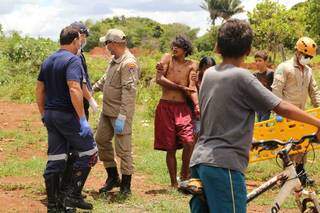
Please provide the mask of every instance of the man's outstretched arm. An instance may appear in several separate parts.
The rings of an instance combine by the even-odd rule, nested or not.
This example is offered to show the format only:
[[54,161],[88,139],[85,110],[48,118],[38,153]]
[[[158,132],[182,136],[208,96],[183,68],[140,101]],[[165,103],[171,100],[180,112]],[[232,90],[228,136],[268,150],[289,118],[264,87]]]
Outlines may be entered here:
[[317,118],[309,114],[290,103],[285,101],[282,101],[272,110],[276,113],[284,117],[294,120],[312,125],[317,127],[318,129],[317,134],[317,138],[320,139],[320,131],[319,133],[320,127],[320,120]]

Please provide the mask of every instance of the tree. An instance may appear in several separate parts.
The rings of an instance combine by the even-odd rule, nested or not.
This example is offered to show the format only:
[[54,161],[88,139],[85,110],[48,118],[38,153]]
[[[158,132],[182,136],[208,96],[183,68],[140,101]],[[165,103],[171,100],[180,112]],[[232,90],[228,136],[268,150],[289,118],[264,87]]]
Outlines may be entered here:
[[207,33],[200,37],[195,40],[194,43],[195,46],[199,52],[204,51],[206,51],[205,52],[214,50],[215,45],[217,37],[218,29],[218,27],[216,26],[211,26],[211,28]]
[[2,25],[0,23],[0,37],[3,37],[4,36],[3,29]]
[[257,4],[253,11],[248,13],[249,20],[254,31],[255,35],[253,44],[255,48],[261,49],[265,49],[273,52],[273,61],[275,61],[275,57],[277,52],[283,47],[293,49],[296,41],[300,37],[304,34],[305,28],[300,19],[299,11],[295,10],[287,10],[285,6],[271,0],[263,0],[261,3]]
[[215,20],[219,17],[223,18],[225,20],[229,19],[232,16],[236,14],[244,12],[244,9],[242,5],[240,0],[204,0],[204,1],[200,6],[200,7],[209,12],[211,20],[213,25],[215,24]]
[[171,41],[176,35],[181,34],[187,35],[192,41],[195,39],[198,31],[198,29],[193,29],[186,25],[177,23],[171,24],[161,24],[157,22],[147,18],[135,17],[127,17],[129,18],[123,16],[119,17],[108,18],[94,23],[90,20],[86,21],[90,30],[90,36],[88,37],[87,44],[84,51],[88,51],[97,46],[99,46],[99,37],[105,35],[108,29],[113,28],[117,28],[123,30],[127,36],[128,46],[130,48],[136,47],[143,48],[150,50],[159,49],[164,51],[168,49]]
[[306,11],[305,9],[306,21],[306,29],[309,33],[310,31],[310,36],[311,36],[316,39],[316,40],[319,45],[320,41],[320,0],[310,0],[306,2],[305,1]]
[[169,50],[171,42],[177,35],[183,35],[187,37],[192,42],[197,38],[197,34],[199,31],[199,29],[193,29],[186,25],[178,23],[175,23],[171,24],[163,25],[163,29],[164,31],[162,35],[159,40],[160,40],[160,50],[161,52],[165,52]]
[[153,36],[155,38],[160,38],[163,33],[163,28],[162,30],[161,26],[158,25],[154,27],[154,31]]

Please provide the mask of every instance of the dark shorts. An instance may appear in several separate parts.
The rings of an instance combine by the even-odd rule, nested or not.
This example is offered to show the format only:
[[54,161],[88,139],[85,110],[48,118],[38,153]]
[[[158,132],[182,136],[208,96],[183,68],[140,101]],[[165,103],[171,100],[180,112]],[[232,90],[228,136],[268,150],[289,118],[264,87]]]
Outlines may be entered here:
[[169,151],[173,151],[182,148],[184,143],[194,143],[194,129],[192,121],[192,114],[190,109],[185,102],[180,102],[165,100],[161,99],[158,105],[156,110],[155,121],[155,136],[154,149],[159,150]]

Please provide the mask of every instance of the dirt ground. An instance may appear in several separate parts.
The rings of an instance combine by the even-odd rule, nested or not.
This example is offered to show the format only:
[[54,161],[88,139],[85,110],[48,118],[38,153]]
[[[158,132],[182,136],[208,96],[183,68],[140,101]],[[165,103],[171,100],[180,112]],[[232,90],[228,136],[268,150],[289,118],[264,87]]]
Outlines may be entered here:
[[[42,175],[41,173],[37,178],[23,177],[6,177],[0,178],[0,212],[46,212],[46,196],[43,192],[44,185]],[[35,131],[39,128],[43,128],[39,118],[37,108],[35,104],[18,104],[0,100],[0,131],[6,131],[14,129],[18,129],[22,131]],[[144,174],[138,173],[133,176],[132,191],[137,195],[145,198],[145,200],[152,200],[157,198],[155,197],[165,195],[169,188],[162,185],[149,184],[146,180],[147,178]],[[100,162],[94,167],[85,187],[85,192],[94,198],[97,196],[97,192],[105,180],[105,172],[102,163]],[[17,150],[16,155],[24,159],[30,158],[30,156],[34,156],[42,158],[46,158],[46,142],[42,141],[43,146],[40,150],[36,150],[32,145],[26,149],[21,150]],[[5,145],[15,140],[13,138],[0,138],[0,161],[4,160],[7,154],[4,151]],[[267,208],[264,206],[249,205],[248,212],[266,212]],[[248,183],[248,188],[256,185],[252,181]],[[39,182],[43,189],[39,191]],[[28,122],[28,127],[24,126],[26,121]],[[285,212],[293,212],[291,211],[282,211]]]

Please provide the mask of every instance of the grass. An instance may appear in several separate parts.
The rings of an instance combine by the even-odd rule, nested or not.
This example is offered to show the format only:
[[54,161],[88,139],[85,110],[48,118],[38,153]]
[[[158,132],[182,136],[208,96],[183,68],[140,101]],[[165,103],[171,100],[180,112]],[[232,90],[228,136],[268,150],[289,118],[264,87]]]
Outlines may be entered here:
[[0,178],[3,177],[9,177],[7,176],[14,177],[36,177],[40,175],[38,174],[42,174],[46,161],[43,158],[33,157],[31,159],[25,160],[18,160],[14,158],[10,158],[4,162],[3,161],[0,165]]
[[[137,108],[133,129],[134,135],[134,155],[135,167],[138,174],[142,174],[146,176],[146,184],[165,186],[169,185],[169,175],[168,177],[165,161],[165,152],[153,151],[153,119],[145,119],[146,113],[143,106],[139,105]],[[20,177],[32,177],[43,180],[41,176],[46,163],[44,158],[35,156],[24,159],[20,159],[13,153],[17,153],[15,147],[21,150],[31,145],[37,149],[41,149],[43,144],[39,142],[45,140],[46,135],[43,130],[37,131],[22,131],[13,130],[11,131],[0,131],[0,137],[2,141],[8,140],[5,160],[0,163],[0,178],[11,177],[9,178]],[[130,199],[124,200],[120,197],[116,196],[112,198],[101,196],[88,196],[88,200],[94,204],[95,208],[94,212],[188,212],[188,205],[189,197],[184,196],[173,190],[169,190],[162,193],[156,194],[152,199],[140,196],[134,193]],[[281,170],[273,160],[255,163],[250,165],[246,174],[247,180],[253,180],[259,183],[265,181],[277,173]],[[24,190],[28,193],[25,196],[36,199],[37,194],[44,195],[44,187],[42,181],[35,184],[25,184],[21,183],[7,184],[0,184],[0,189],[8,191]],[[276,188],[262,195],[254,201],[254,205],[270,205],[278,190]],[[320,180],[320,176],[318,172],[320,168],[318,150],[313,164],[308,164],[307,168],[311,176],[315,178],[318,183]],[[295,204],[293,198],[289,198],[282,208],[294,208]],[[98,115],[91,116],[91,123],[96,123]],[[179,163],[181,160],[181,152],[177,153]],[[312,161],[313,155],[309,153],[309,159]],[[320,190],[317,186],[316,191]]]
[[[0,189],[8,191],[22,190],[28,192],[24,195],[32,199],[38,199],[37,195],[44,195],[45,191],[42,176],[46,161],[45,157],[37,156],[37,152],[33,153],[31,152],[33,156],[20,156],[16,154],[31,148],[45,153],[46,135],[44,128],[32,128],[30,125],[31,120],[25,120],[19,129],[0,131],[0,137],[1,141],[0,146],[6,154],[4,160],[0,162],[0,185]],[[169,185],[169,177],[166,171],[165,156],[165,152],[158,152],[153,150],[153,121],[145,119],[145,111],[143,106],[138,106],[133,128],[134,130],[134,142],[135,167],[138,174],[142,174],[146,177],[146,184],[152,185],[156,185],[165,187]],[[140,197],[134,193],[130,199],[124,200],[118,196],[111,198],[100,196],[88,196],[88,200],[94,204],[95,208],[94,212],[184,212],[188,211],[188,197],[183,196],[174,190],[168,190],[163,193],[157,194],[151,200],[144,197]],[[22,178],[22,180],[33,178],[37,180],[34,184],[16,183],[2,184],[1,179]],[[97,114],[91,116],[90,122],[95,129],[99,115]],[[181,152],[178,156],[180,162]],[[97,174],[97,177],[101,176],[101,174]],[[2,142],[7,144],[3,146]]]
[[[46,132],[44,128],[33,128],[31,123],[37,116],[26,119],[19,128],[12,130],[0,130],[0,146],[1,150],[0,155],[5,154],[5,158],[0,162],[0,189],[8,191],[19,190],[24,190],[28,192],[27,196],[34,197],[45,192],[42,177],[46,161],[45,157],[38,156],[37,151],[45,155],[46,149]],[[165,162],[165,152],[157,151],[153,150],[153,122],[152,114],[160,93],[158,89],[155,87],[150,90],[150,88],[140,88],[139,91],[133,128],[134,162],[137,175],[143,175],[146,184],[164,187],[168,186],[170,181]],[[116,196],[114,198],[99,196],[88,196],[89,201],[93,202],[95,208],[94,212],[188,212],[188,205],[189,197],[184,196],[173,190],[169,190],[155,195],[150,200],[150,197],[140,196],[134,192],[129,200],[124,200]],[[0,85],[0,97],[3,99],[27,102],[34,100],[30,96],[34,89],[32,76],[26,80],[21,80],[21,77],[14,76],[13,82]],[[277,173],[281,171],[274,160],[271,160],[250,164],[246,174],[247,180],[252,180],[258,183],[265,181]],[[91,79],[96,80],[101,76],[104,71],[106,63],[103,59],[94,59],[87,57],[89,68],[94,73]],[[307,169],[310,175],[320,184],[320,160],[319,151],[316,151],[316,157],[314,163],[307,165]],[[262,195],[253,202],[254,205],[270,205],[278,191],[276,188]],[[10,184],[1,183],[1,178],[25,178],[31,177],[38,181],[34,185],[18,183]],[[18,87],[22,91],[16,96],[22,96],[22,99],[15,99],[13,95],[16,93],[14,86],[19,86],[19,79],[21,84],[29,84],[25,87]],[[99,119],[99,114],[91,115],[90,122],[95,130]],[[16,155],[27,149],[33,149],[36,151],[29,156],[22,156]],[[283,208],[293,208],[295,205],[292,198],[285,203]],[[94,95],[102,107],[102,95],[99,93]],[[177,151],[178,167],[179,169],[181,164],[181,151]],[[315,72],[316,79],[320,82],[320,74]],[[97,172],[96,177],[99,178],[106,176]],[[314,62],[320,61],[320,57],[315,57]],[[316,191],[320,193],[320,187],[315,187]],[[312,160],[313,155],[309,153],[309,160]],[[250,63],[253,57],[247,59]]]

